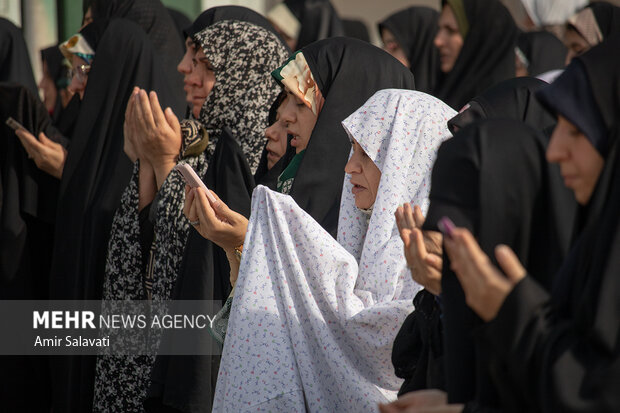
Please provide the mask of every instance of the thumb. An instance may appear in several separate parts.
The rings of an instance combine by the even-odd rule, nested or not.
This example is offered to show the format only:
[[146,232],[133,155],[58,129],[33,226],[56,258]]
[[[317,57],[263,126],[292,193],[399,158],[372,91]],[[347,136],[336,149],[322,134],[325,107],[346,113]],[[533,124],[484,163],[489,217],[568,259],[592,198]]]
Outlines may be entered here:
[[525,277],[526,271],[520,262],[518,258],[511,248],[505,245],[498,245],[495,249],[495,255],[501,268],[511,282],[515,284]]
[[39,140],[42,144],[46,146],[50,146],[55,143],[56,142],[54,142],[48,138],[47,137],[43,132],[40,132],[38,136]]

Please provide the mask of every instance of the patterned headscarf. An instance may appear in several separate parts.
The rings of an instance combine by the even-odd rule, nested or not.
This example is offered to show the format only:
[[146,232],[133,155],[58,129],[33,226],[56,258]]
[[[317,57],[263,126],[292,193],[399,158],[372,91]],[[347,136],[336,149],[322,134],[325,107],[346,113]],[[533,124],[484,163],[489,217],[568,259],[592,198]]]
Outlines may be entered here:
[[264,133],[269,107],[281,90],[269,74],[287,59],[288,55],[286,48],[275,34],[263,28],[246,22],[227,20],[212,25],[194,36],[194,41],[201,46],[215,73],[215,85],[204,103],[199,117],[202,124],[211,136],[218,136],[224,127],[229,127],[246,156],[253,174],[258,165],[265,141]]
[[597,22],[592,8],[586,7],[581,11],[570,18],[569,18],[568,22],[580,33],[590,46],[595,46],[603,40],[603,36]]
[[356,286],[357,290],[372,291],[373,300],[381,301],[386,297],[400,295],[394,291],[400,283],[399,276],[405,268],[405,263],[402,259],[402,244],[398,242],[399,235],[392,215],[400,203],[409,202],[417,203],[425,213],[429,204],[428,197],[432,167],[439,144],[451,136],[446,124],[456,113],[440,100],[421,92],[387,89],[376,93],[365,105],[341,122],[349,136],[357,141],[370,158],[381,171],[381,179],[369,223],[364,212],[356,208],[349,174],[345,175],[342,193],[337,240],[361,264]]

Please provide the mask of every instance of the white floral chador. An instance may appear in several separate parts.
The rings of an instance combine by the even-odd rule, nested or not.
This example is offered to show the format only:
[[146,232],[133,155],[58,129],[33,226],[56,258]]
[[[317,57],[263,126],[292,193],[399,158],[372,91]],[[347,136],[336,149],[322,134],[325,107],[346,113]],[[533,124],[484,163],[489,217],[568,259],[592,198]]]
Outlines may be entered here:
[[395,397],[401,381],[394,374],[390,359],[393,340],[406,316],[412,311],[412,298],[421,287],[412,281],[403,254],[403,248],[393,214],[399,203],[412,202],[427,208],[431,171],[438,147],[450,134],[445,123],[457,113],[438,99],[420,92],[390,89],[378,92],[365,104],[342,123],[349,135],[357,141],[382,172],[378,193],[370,219],[355,206],[348,175],[344,179],[337,242],[290,198],[259,186],[253,193],[252,210],[217,383],[214,412],[272,411],[277,412],[309,411],[344,412],[376,411],[377,404]]

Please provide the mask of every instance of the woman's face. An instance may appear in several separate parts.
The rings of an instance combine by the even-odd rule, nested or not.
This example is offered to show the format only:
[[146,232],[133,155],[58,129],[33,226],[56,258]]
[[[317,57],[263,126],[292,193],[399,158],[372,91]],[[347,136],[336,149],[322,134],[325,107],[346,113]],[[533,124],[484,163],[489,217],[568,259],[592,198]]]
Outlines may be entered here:
[[567,66],[573,58],[582,54],[587,51],[591,47],[584,37],[575,30],[569,27],[565,32],[564,37],[564,43],[568,50],[565,62]]
[[362,148],[357,141],[352,140],[353,154],[345,166],[345,172],[351,175],[350,181],[353,186],[352,191],[355,197],[355,204],[358,208],[367,209],[373,206],[376,199],[379,184],[381,177],[381,173],[379,169]]
[[43,94],[43,102],[47,110],[51,113],[54,109],[56,103],[58,92],[56,88],[55,83],[50,74],[48,69],[47,62],[43,59],[42,66],[42,77],[38,85],[38,87],[42,90]]
[[443,73],[447,73],[452,70],[460,53],[463,46],[464,40],[459,30],[455,15],[449,5],[445,5],[442,10],[438,23],[439,29],[434,41],[434,45],[439,50],[440,58],[440,68]]
[[281,114],[284,106],[289,98],[288,95],[280,105],[276,113],[276,121],[265,130],[265,135],[268,141],[266,146],[267,154],[267,168],[270,169],[275,165],[286,152],[287,148],[287,127],[285,123],[281,118]]
[[410,63],[402,47],[396,40],[393,34],[389,29],[383,28],[381,32],[382,40],[384,45],[383,49],[389,53],[398,60],[405,66],[410,69]]
[[287,97],[280,108],[282,110],[280,118],[286,126],[286,131],[287,135],[292,135],[291,146],[296,147],[296,153],[299,153],[307,147],[311,135],[317,120],[317,116],[313,112],[303,101],[287,89]]
[[578,203],[582,205],[587,204],[591,197],[603,168],[604,164],[604,159],[582,132],[573,124],[562,116],[559,116],[557,125],[554,130],[546,154],[547,160],[552,163],[558,163],[561,171],[565,186],[572,190]]
[[[202,49],[198,48],[192,56],[189,48],[178,67],[178,70],[184,74],[184,89],[186,93],[186,100],[192,107],[192,113],[195,118],[199,118],[201,109],[207,97],[211,92],[215,83],[215,73],[212,68]],[[188,58],[190,63],[186,66]]]
[[68,88],[72,93],[78,93],[81,101],[83,99],[84,93],[88,78],[88,74],[90,70],[90,66],[85,60],[81,58],[76,55],[72,55],[72,75],[71,82]]
[[187,37],[185,41],[186,50],[184,55],[182,59],[178,64],[177,69],[180,73],[184,75],[184,89],[186,93],[186,100],[191,106],[191,90],[191,86],[189,82],[189,78],[192,72],[193,66],[192,62],[195,57],[196,50],[196,46],[194,42],[191,37]]

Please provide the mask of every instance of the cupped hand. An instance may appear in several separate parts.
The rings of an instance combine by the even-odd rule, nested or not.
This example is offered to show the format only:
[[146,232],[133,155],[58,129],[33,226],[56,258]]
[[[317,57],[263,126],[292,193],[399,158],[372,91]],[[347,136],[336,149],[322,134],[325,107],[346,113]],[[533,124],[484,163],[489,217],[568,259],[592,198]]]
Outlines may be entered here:
[[212,191],[210,192],[216,200],[213,204],[208,201],[205,191],[201,188],[191,188],[186,185],[186,196],[184,210],[184,214],[197,231],[205,238],[210,240],[228,252],[232,252],[234,248],[243,245],[248,224],[248,220],[242,215],[232,210]]
[[412,211],[411,204],[407,203],[403,206],[398,207],[395,214],[397,226],[404,245],[404,252],[413,280],[423,286],[431,293],[437,295],[441,293],[442,248],[442,237],[441,233],[434,231],[424,231],[421,229],[425,219],[419,206],[416,205]]
[[502,269],[506,275],[502,274],[491,262],[487,255],[482,251],[477,242],[469,231],[463,228],[456,228],[451,237],[446,237],[444,243],[446,251],[451,261],[451,267],[455,272],[463,288],[468,306],[472,308],[484,321],[489,321],[495,318],[507,296],[518,282],[526,276],[526,271],[515,254],[508,246],[498,245],[495,249],[495,255]]
[[123,148],[124,152],[132,162],[135,162],[140,156],[138,144],[136,136],[136,124],[135,113],[136,97],[139,91],[139,87],[134,87],[131,95],[128,100],[123,127],[124,141],[124,146]]
[[67,150],[60,144],[49,139],[43,132],[39,133],[39,141],[27,130],[20,128],[15,132],[27,153],[29,158],[33,159],[38,168],[55,177],[61,180],[67,155]]
[[158,187],[160,187],[170,171],[176,165],[181,149],[182,138],[180,122],[169,107],[162,111],[156,92],[152,91],[147,95],[146,91],[141,90],[134,96],[135,126],[135,136],[140,155],[145,157],[155,170]]

